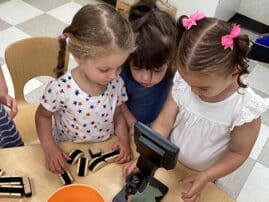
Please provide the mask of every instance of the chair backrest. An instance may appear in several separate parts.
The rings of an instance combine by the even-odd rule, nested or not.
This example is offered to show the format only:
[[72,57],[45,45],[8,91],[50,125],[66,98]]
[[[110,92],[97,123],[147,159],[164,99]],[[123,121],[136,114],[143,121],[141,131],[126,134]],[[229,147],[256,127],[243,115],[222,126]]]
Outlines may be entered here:
[[[40,76],[50,76],[55,77],[54,71],[53,71],[57,64],[59,47],[59,42],[57,38],[43,37],[36,37],[34,38],[29,38],[17,41],[12,44],[6,48],[5,55],[6,63],[12,78],[13,83],[14,87],[15,97],[17,101],[25,101],[23,92],[25,84],[30,80],[35,77]],[[67,51],[65,59],[65,68],[67,70],[69,55]]]

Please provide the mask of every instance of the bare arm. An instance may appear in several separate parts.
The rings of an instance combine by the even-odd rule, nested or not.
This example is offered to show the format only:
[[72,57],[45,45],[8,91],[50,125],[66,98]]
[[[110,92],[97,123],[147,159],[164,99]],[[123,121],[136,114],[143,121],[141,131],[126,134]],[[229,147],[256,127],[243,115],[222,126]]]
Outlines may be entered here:
[[230,143],[229,150],[217,163],[207,170],[205,171],[210,181],[219,178],[228,174],[232,172],[242,165],[244,162],[248,157],[255,143],[259,133],[261,122],[261,120],[262,119],[258,118],[249,123],[245,123],[245,124],[241,126],[235,127],[231,134],[231,139]]
[[179,111],[178,107],[174,100],[172,96],[172,89],[171,87],[169,94],[165,103],[160,113],[156,119],[152,124],[152,128],[162,135],[166,137],[168,137],[172,129],[177,115]]
[[52,135],[52,117],[53,113],[47,110],[40,104],[36,112],[35,119],[37,132],[40,140],[41,145],[44,151],[46,159],[46,167],[52,172],[57,174],[58,173],[63,173],[66,167],[66,162],[69,158],[58,146],[54,139]]
[[47,110],[40,104],[37,109],[35,116],[35,120],[37,132],[39,138],[41,143],[41,145],[43,148],[47,146],[48,145],[56,143],[52,135],[52,117],[53,113]]
[[229,149],[227,153],[218,161],[212,166],[206,170],[199,172],[195,175],[184,178],[180,182],[184,184],[187,183],[192,183],[191,188],[186,193],[182,193],[182,199],[189,201],[195,201],[198,199],[201,192],[208,182],[209,182],[229,174],[241,166],[248,157],[258,136],[259,131],[261,123],[260,117],[249,123],[246,123],[241,126],[235,127],[231,134],[231,139]]
[[121,107],[117,107],[114,115],[115,129],[115,133],[118,137],[119,141],[120,142],[115,144],[117,145],[113,145],[113,149],[120,149],[120,154],[118,158],[116,160],[117,163],[122,163],[128,161],[129,161],[132,156],[132,154],[130,144],[130,136],[128,132],[128,126],[123,114]]
[[4,76],[2,71],[2,67],[0,65],[0,93],[3,94],[1,93],[6,94],[8,94],[8,90]]
[[0,103],[5,105],[10,108],[10,111],[8,117],[9,120],[14,118],[16,115],[18,111],[16,100],[13,97],[9,96],[8,91],[7,85],[3,74],[1,66],[0,67]]
[[[165,103],[160,113],[154,122],[153,122],[151,127],[159,133],[167,138],[169,135],[175,122],[176,116],[179,111],[177,104],[174,101],[172,96],[171,89]],[[136,167],[137,159],[134,159],[134,160],[124,165],[123,170],[123,174],[126,178]]]
[[125,119],[127,122],[129,128],[132,129],[134,126],[137,120],[136,119],[132,113],[130,111],[127,105],[125,104],[127,103],[122,103],[120,107],[123,115]]

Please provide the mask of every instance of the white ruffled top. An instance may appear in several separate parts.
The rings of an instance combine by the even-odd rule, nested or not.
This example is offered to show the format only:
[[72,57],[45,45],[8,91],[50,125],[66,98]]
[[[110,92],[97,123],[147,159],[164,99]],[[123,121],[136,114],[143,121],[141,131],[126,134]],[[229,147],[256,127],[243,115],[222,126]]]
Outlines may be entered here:
[[258,118],[268,107],[264,99],[254,93],[250,87],[243,89],[241,89],[222,101],[214,103],[209,103],[202,100],[197,95],[192,92],[190,87],[181,77],[177,72],[174,78],[174,85],[172,89],[172,95],[179,108],[179,112],[176,118],[173,130],[170,137],[171,142],[172,142],[180,148],[178,160],[192,169],[199,170],[204,170],[212,166],[228,149],[231,132],[235,126],[239,126],[252,121],[254,119]]

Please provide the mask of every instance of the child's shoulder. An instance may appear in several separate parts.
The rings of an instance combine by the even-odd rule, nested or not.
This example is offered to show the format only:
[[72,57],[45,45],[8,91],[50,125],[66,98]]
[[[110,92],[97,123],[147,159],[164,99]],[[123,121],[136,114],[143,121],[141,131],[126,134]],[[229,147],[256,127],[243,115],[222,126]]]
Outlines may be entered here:
[[46,88],[53,89],[54,91],[58,91],[56,90],[63,87],[61,86],[64,86],[64,84],[67,84],[71,79],[72,81],[72,77],[70,72],[67,72],[58,78],[53,78],[51,77],[47,84]]
[[132,78],[129,66],[127,66],[125,65],[122,69],[120,74],[121,78],[125,81],[123,82],[127,82],[127,81],[132,79]]
[[246,87],[248,88],[242,88],[238,90],[238,93],[241,97],[242,95],[242,107],[252,107],[253,109],[260,108],[266,109],[268,107],[266,102],[264,98],[263,98],[259,95],[255,93],[251,87]]
[[253,120],[261,116],[262,113],[266,111],[269,107],[268,103],[266,102],[264,98],[263,98],[257,94],[249,87],[246,87],[248,88],[238,90],[238,100],[237,105],[239,105],[240,110],[238,110],[236,114],[235,112],[233,127],[232,128],[235,126],[239,126],[252,121]]
[[124,82],[121,76],[119,75],[109,83],[110,87],[111,85],[113,89],[114,88],[120,87],[121,88],[124,84]]

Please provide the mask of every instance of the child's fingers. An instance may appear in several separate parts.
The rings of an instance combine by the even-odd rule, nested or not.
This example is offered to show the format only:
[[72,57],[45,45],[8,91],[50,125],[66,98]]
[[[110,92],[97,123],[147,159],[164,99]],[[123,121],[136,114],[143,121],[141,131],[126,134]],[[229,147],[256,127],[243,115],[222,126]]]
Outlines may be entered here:
[[56,174],[62,173],[60,174],[64,173],[65,163],[63,159],[59,159],[55,158],[55,159],[48,160],[47,162],[47,166],[50,171]]
[[120,164],[123,163],[130,161],[131,159],[130,155],[127,153],[125,153],[124,157],[120,163]]
[[13,99],[11,104],[12,110],[11,108],[12,112],[14,112],[16,115],[18,111],[18,110],[16,101]]
[[60,167],[60,168],[63,173],[65,169],[66,171],[66,160],[69,160],[71,158],[69,157],[63,152],[62,153],[62,158],[59,158],[58,160]]
[[112,145],[112,149],[113,151],[121,149],[120,148],[120,146],[118,142],[116,142]]
[[180,184],[183,184],[192,183],[194,180],[192,176],[188,176],[188,177],[181,178],[179,181]]
[[198,202],[200,198],[200,195],[199,194],[195,194],[191,196],[187,196],[182,193],[182,197],[180,198],[182,198],[184,202]]
[[133,158],[133,154],[131,153],[127,153],[127,161],[131,161]]
[[71,158],[70,158],[68,154],[67,156],[67,154],[63,152],[62,155],[64,156],[65,160],[71,160]]
[[11,111],[12,112],[9,112],[8,116],[8,120],[12,120],[16,115],[16,113],[15,113]]
[[120,153],[118,157],[116,159],[116,163],[120,164],[124,162],[126,157],[126,154],[124,152],[120,151]]
[[122,169],[122,173],[125,179],[127,177],[128,173],[128,168],[125,164]]
[[10,99],[12,100],[7,100],[7,106],[12,110],[9,112],[8,119],[11,120],[16,116],[16,115],[18,111],[17,105],[15,99]]
[[199,198],[197,195],[195,195],[191,197],[183,197],[182,195],[182,200],[185,202],[198,202]]
[[123,175],[125,179],[130,173],[133,173],[131,172],[135,169],[132,168],[132,164],[128,163],[125,165],[124,164],[123,171]]
[[123,174],[125,178],[131,173],[135,170],[137,162],[137,159],[136,159],[132,160],[133,161],[127,163],[127,164],[124,165],[123,170]]
[[200,195],[199,184],[195,183],[192,183],[192,185],[188,191],[187,193],[182,193],[182,198],[184,199],[188,199],[189,201],[193,201],[193,202],[197,201],[197,199]]
[[53,162],[54,161],[48,161],[46,164],[47,169],[53,173],[56,174],[58,174],[57,170]]
[[63,174],[66,166],[65,163],[64,159],[58,159],[55,163],[54,165],[57,173]]
[[8,99],[6,101],[6,106],[8,106],[10,108],[12,105],[12,100]]

